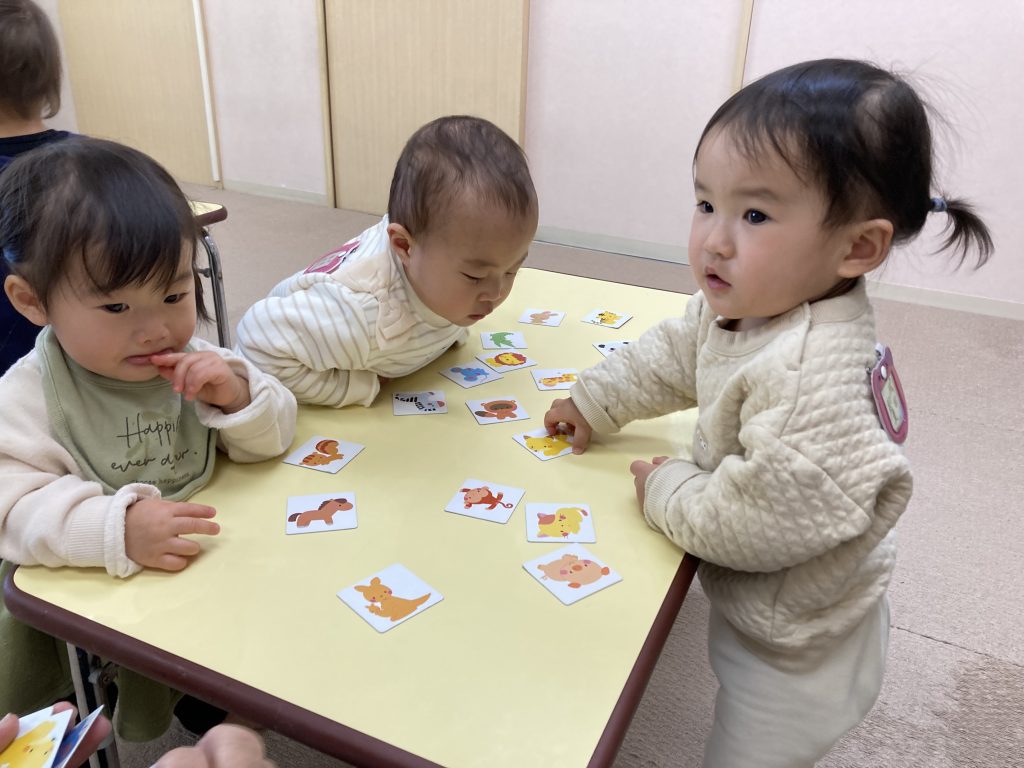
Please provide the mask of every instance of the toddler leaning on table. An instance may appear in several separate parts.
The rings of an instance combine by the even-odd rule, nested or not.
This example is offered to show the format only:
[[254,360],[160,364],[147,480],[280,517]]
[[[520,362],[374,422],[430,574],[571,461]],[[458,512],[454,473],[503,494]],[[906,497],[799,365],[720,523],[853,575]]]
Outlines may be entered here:
[[952,226],[945,246],[955,246],[962,259],[974,245],[983,264],[992,250],[988,230],[962,200],[933,197],[931,134],[919,95],[902,79],[867,63],[845,60],[823,60],[794,65],[755,81],[730,98],[712,117],[699,140],[694,161],[695,208],[689,245],[691,264],[700,291],[688,301],[684,316],[663,322],[580,377],[567,399],[556,401],[544,419],[550,430],[563,422],[575,427],[575,451],[584,451],[592,432],[612,434],[630,422],[693,407],[700,409],[690,457],[634,461],[630,468],[647,523],[702,560],[699,576],[711,604],[708,656],[720,684],[704,763],[709,766],[780,768],[811,766],[868,713],[880,691],[890,622],[886,594],[895,559],[894,527],[912,495],[912,474],[899,444],[905,436],[906,412],[889,356],[877,357],[875,327],[863,276],[886,260],[891,244],[911,241],[933,213]]
[[237,350],[258,367],[280,379],[302,402],[339,407],[352,404],[371,405],[380,390],[380,380],[404,376],[425,366],[468,335],[466,330],[505,301],[537,228],[537,198],[523,151],[509,136],[488,121],[476,117],[450,116],[432,121],[415,132],[401,153],[392,180],[387,215],[376,225],[281,283],[247,311],[239,326]]
[[[15,308],[42,329],[33,349],[0,379],[0,557],[8,564],[105,568],[111,576],[128,577],[145,567],[178,572],[200,552],[200,543],[184,536],[218,534],[214,508],[185,501],[210,480],[218,447],[234,461],[257,462],[283,453],[293,438],[297,403],[289,390],[236,355],[194,336],[198,315],[206,317],[195,267],[198,230],[186,198],[166,171],[146,155],[111,142],[74,136],[15,159],[0,178],[0,248],[9,271],[3,287]],[[0,608],[0,711],[35,711],[70,690],[65,649],[53,639],[26,627]],[[149,740],[167,729],[177,693],[123,669],[119,681],[118,732],[128,740]]]

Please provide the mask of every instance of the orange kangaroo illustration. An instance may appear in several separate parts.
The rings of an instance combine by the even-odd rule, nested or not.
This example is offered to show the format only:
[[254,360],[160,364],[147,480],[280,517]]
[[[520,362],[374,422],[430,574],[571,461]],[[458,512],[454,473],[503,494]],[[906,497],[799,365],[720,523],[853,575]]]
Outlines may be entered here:
[[343,454],[338,453],[338,441],[331,439],[325,439],[318,442],[314,447],[315,453],[308,454],[300,462],[305,466],[322,466],[344,458]]
[[332,525],[334,512],[351,510],[354,506],[344,498],[324,500],[317,509],[294,513],[288,516],[288,522],[295,522],[299,528],[308,527],[312,521],[319,520],[328,525]]
[[356,585],[355,589],[361,593],[368,602],[367,608],[372,614],[387,618],[394,622],[406,617],[411,614],[421,605],[429,599],[431,593],[412,599],[408,599],[394,596],[390,588],[380,582],[379,577],[373,577],[369,586]]

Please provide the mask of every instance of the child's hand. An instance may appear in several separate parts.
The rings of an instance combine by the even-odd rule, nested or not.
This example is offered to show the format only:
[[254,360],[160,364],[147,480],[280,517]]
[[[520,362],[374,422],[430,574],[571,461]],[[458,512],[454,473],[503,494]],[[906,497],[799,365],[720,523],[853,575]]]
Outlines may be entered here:
[[558,425],[562,423],[569,425],[574,436],[573,445],[573,454],[582,454],[589,444],[592,433],[591,427],[570,398],[554,400],[552,405],[545,415],[544,424],[550,434],[555,434],[558,430]]
[[248,381],[234,373],[224,358],[212,351],[158,354],[151,357],[151,361],[157,368],[160,375],[172,383],[174,391],[183,394],[186,400],[197,400],[219,407],[226,413],[233,413],[243,409],[251,403]]
[[169,571],[179,571],[185,568],[191,558],[198,554],[201,548],[200,543],[180,537],[191,534],[216,535],[220,530],[219,524],[208,520],[216,514],[215,509],[205,505],[152,498],[144,498],[133,503],[126,509],[125,530],[125,544],[127,557],[145,567]]
[[669,458],[665,456],[659,456],[653,458],[651,462],[640,460],[636,460],[632,462],[629,468],[634,477],[634,482],[636,494],[641,511],[644,509],[645,497],[645,488],[648,477],[657,467]]

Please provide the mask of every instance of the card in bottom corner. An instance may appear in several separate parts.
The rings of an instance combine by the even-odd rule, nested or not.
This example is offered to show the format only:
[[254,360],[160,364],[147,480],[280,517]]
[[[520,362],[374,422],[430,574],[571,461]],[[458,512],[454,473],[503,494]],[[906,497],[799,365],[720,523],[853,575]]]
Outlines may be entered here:
[[302,446],[287,456],[283,461],[289,464],[322,472],[336,473],[350,462],[363,450],[365,446],[323,436],[316,436],[306,441]]
[[400,564],[396,563],[338,592],[337,596],[356,613],[379,632],[385,632],[443,600],[443,595]]
[[393,412],[395,416],[408,415],[443,414],[448,412],[447,402],[443,391],[436,390],[434,391],[404,392],[397,392],[393,394]]
[[0,755],[0,766],[42,768],[53,768],[61,742],[69,726],[72,714],[70,710],[54,713],[52,706],[20,718],[17,736]]
[[444,511],[503,524],[508,522],[516,507],[526,493],[524,489],[506,486],[470,478],[465,481],[446,506]]
[[527,503],[526,510],[527,540],[531,542],[559,543],[580,542],[592,543],[597,541],[594,524],[589,505],[580,503]]
[[523,568],[564,604],[569,605],[623,580],[621,576],[579,544],[571,544],[524,563]]
[[65,768],[74,757],[76,766],[84,756],[76,756],[75,751],[83,741],[90,730],[103,712],[104,706],[100,705],[84,719],[71,729],[64,737],[55,755],[53,768]]
[[295,496],[287,498],[286,517],[286,533],[290,535],[338,530],[355,529],[358,523],[355,494],[350,491],[302,496]]
[[545,427],[532,431],[512,436],[514,440],[528,450],[539,459],[546,461],[567,455],[572,454],[573,435],[561,432],[550,435]]

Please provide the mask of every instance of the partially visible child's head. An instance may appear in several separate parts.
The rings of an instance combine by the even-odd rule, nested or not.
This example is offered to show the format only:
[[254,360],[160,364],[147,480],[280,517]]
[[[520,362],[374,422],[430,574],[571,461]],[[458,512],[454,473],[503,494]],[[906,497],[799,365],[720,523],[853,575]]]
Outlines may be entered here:
[[436,119],[416,131],[407,143],[397,163],[392,181],[388,209],[390,242],[401,258],[413,289],[431,310],[456,325],[470,325],[488,314],[505,299],[536,231],[538,214],[537,197],[523,150],[505,132],[484,119],[465,116],[453,116]]
[[32,0],[0,0],[0,120],[18,119],[26,121],[55,116],[60,107],[61,65],[60,50],[56,35],[45,13]]
[[9,274],[4,287],[14,306],[35,324],[51,325],[65,352],[83,367],[109,377],[127,380],[146,380],[156,375],[154,367],[145,364],[143,356],[172,349],[177,352],[193,337],[197,316],[206,317],[201,287],[195,268],[198,228],[188,202],[170,174],[142,152],[111,142],[79,136],[39,148],[15,159],[0,176],[0,245]]

